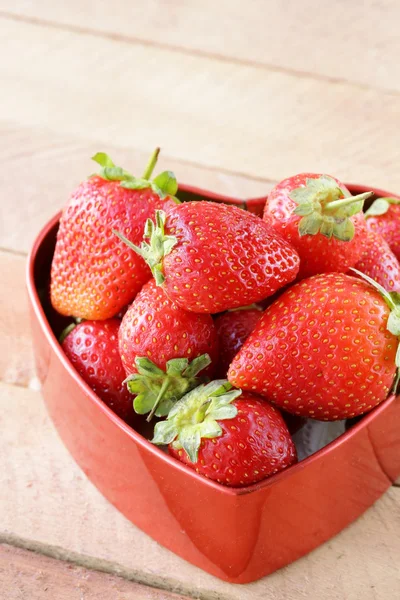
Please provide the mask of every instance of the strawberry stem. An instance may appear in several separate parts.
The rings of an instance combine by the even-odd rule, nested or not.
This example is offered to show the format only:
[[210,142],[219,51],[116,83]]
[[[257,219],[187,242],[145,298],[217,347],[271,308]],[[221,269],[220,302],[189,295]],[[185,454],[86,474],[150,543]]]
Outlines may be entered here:
[[[387,323],[387,330],[395,336],[396,336],[399,342],[400,342],[400,295],[395,292],[389,292],[382,286],[364,273],[354,268],[350,268],[350,270],[366,281],[378,291],[382,296],[389,308],[390,312]],[[392,389],[392,393],[396,394],[398,385],[400,380],[400,343],[398,344],[395,361],[397,369],[395,380]]]
[[172,248],[176,245],[178,241],[176,237],[165,234],[165,229],[166,213],[158,209],[155,214],[155,223],[150,218],[146,221],[143,238],[149,238],[149,243],[143,240],[139,246],[135,245],[122,234],[113,228],[112,232],[116,235],[130,248],[143,258],[149,266],[155,279],[157,285],[162,285],[165,279],[162,269],[162,259],[171,252]]
[[74,322],[67,326],[61,333],[59,337],[59,342],[61,345],[71,331],[76,327],[77,323]]
[[361,194],[340,199],[326,203],[324,207],[326,211],[327,210],[333,210],[347,206],[357,202],[363,202],[375,193],[371,191],[367,192]]
[[142,177],[142,179],[146,180],[150,180],[152,174],[154,169],[157,162],[160,151],[160,147],[157,147],[152,154],[148,162]]
[[164,379],[164,380],[156,400],[149,414],[146,419],[147,423],[151,421],[158,407],[166,392],[170,385],[170,380],[168,378]]
[[166,370],[164,371],[146,357],[136,357],[135,361],[137,372],[127,377],[126,381],[129,392],[135,395],[134,404],[135,413],[142,414],[150,413],[146,420],[150,421],[154,414],[159,417],[166,416],[172,407],[181,397],[207,379],[201,372],[212,363],[208,353],[195,358],[191,362],[186,358],[180,358],[170,359],[166,364]]

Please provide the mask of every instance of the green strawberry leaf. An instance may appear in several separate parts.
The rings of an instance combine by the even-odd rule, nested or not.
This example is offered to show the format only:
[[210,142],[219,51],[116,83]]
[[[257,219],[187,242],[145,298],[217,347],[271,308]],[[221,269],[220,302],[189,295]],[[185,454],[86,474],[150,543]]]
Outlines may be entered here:
[[200,446],[201,440],[201,433],[198,425],[196,425],[186,428],[184,435],[177,435],[181,438],[180,440],[181,446],[187,454],[191,462],[193,463],[197,462],[198,450]]
[[151,219],[147,219],[144,230],[144,238],[149,238],[149,242],[143,240],[139,246],[135,245],[122,234],[116,230],[112,232],[119,237],[127,246],[133,250],[143,258],[149,266],[155,279],[157,285],[162,285],[165,279],[162,269],[162,261],[163,257],[169,254],[178,241],[175,236],[165,235],[165,230],[166,212],[157,209],[156,214],[156,222],[154,223]]
[[395,363],[397,368],[395,380],[392,389],[392,393],[396,395],[397,395],[400,379],[400,342],[397,349]]
[[321,234],[329,239],[333,237],[342,241],[349,241],[354,237],[355,229],[350,218],[361,211],[365,200],[372,195],[371,191],[352,197],[346,189],[342,189],[334,179],[325,175],[316,178],[307,178],[306,184],[295,189],[290,193],[290,197],[297,205],[292,213],[302,217],[299,222],[298,229],[300,236]]
[[341,222],[336,222],[333,228],[333,233],[334,237],[343,241],[351,241],[355,234],[355,227],[353,222],[349,219],[345,219]]
[[319,214],[313,213],[302,218],[299,223],[298,228],[300,236],[309,235],[316,235],[320,230],[322,224],[322,220]]
[[161,199],[167,196],[171,196],[174,201],[179,203],[179,200],[175,197],[178,187],[175,175],[170,171],[165,171],[160,174],[153,180],[150,180],[154,169],[160,152],[160,148],[156,148],[156,150],[152,153],[142,177],[136,177],[120,167],[116,166],[110,157],[105,152],[98,152],[91,159],[101,166],[99,176],[109,181],[119,181],[122,188],[135,190],[151,188]]
[[110,157],[106,153],[102,152],[97,152],[92,158],[92,160],[96,162],[101,166],[103,167],[112,168],[116,166]]
[[160,190],[166,195],[175,196],[178,190],[178,186],[176,178],[174,174],[170,171],[164,171],[154,178],[153,182],[157,185]]
[[397,308],[391,310],[388,320],[387,325],[387,329],[394,335],[398,337],[400,337],[400,306],[395,307]]
[[191,391],[184,396],[171,408],[166,421],[156,424],[152,443],[162,445],[172,443],[175,449],[184,449],[191,462],[196,463],[202,438],[214,438],[222,435],[222,429],[217,421],[234,418],[237,414],[237,408],[231,403],[241,394],[241,390],[234,390],[229,382],[225,380],[215,380],[206,385],[201,385]]
[[388,210],[391,204],[395,205],[400,204],[400,199],[392,198],[379,198],[374,201],[370,207],[365,213],[366,218],[374,216],[379,216],[385,214]]
[[152,183],[150,181],[139,178],[130,178],[123,181],[121,181],[121,187],[122,187],[126,189],[144,189],[152,187]]
[[135,395],[134,404],[134,410],[139,414],[150,414],[146,420],[150,421],[154,414],[159,417],[165,416],[169,413],[173,406],[181,397],[207,379],[199,375],[211,362],[209,355],[204,354],[189,362],[188,358],[180,358],[172,359],[167,362],[165,372],[146,357],[137,357],[135,361],[138,372],[128,377],[126,381],[129,392]]
[[335,225],[335,221],[331,218],[332,219],[327,219],[324,221],[322,223],[319,230],[320,233],[329,239],[332,237]]
[[178,433],[177,427],[175,423],[171,421],[165,420],[157,424],[154,431],[154,436],[151,442],[158,445],[167,445],[173,441],[177,437]]

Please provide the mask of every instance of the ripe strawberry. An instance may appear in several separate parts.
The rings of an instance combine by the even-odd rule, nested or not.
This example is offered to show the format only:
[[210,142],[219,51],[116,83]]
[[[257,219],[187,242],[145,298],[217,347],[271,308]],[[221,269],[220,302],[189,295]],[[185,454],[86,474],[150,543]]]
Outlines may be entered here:
[[166,421],[157,423],[152,442],[161,445],[168,444],[170,454],[199,473],[220,483],[231,486],[244,486],[254,483],[270,476],[297,462],[296,449],[286,426],[279,411],[255,395],[237,390],[231,390],[231,386],[226,380],[218,380],[194,389],[185,396],[172,408]]
[[214,321],[219,340],[219,359],[217,371],[218,377],[225,378],[231,362],[242,346],[244,342],[253,330],[262,313],[260,308],[255,305],[254,306],[246,307],[241,310],[229,311],[217,317]]
[[316,274],[326,272],[345,272],[359,260],[366,234],[365,218],[362,213],[363,201],[370,196],[372,191],[353,197],[343,183],[330,176],[308,173],[304,173],[282,180],[269,194],[265,205],[263,218],[296,249],[300,257],[300,266],[299,279]]
[[[218,335],[219,341],[219,358],[216,375],[222,378],[226,378],[231,363],[260,319],[262,314],[256,304],[239,310],[229,311],[217,317],[214,321]],[[305,419],[298,416],[283,412],[282,416],[286,424],[291,435],[297,432],[305,423]]]
[[382,236],[373,231],[369,231],[367,237],[367,244],[364,248],[361,258],[355,266],[356,269],[364,273],[384,287],[388,291],[395,291],[400,293],[400,263],[394,254],[391,250],[389,245]]
[[[143,288],[127,311],[122,321],[119,333],[119,348],[123,364],[129,377],[128,388],[136,397],[134,401],[135,412],[142,414],[150,412],[149,419],[154,415],[165,416],[175,401],[214,372],[218,354],[218,338],[211,315],[202,315],[188,312],[179,307],[167,297],[164,291],[152,279]],[[196,377],[201,371],[203,379]]]
[[124,381],[125,373],[118,350],[118,333],[120,322],[117,318],[103,321],[86,321],[65,330],[66,336],[62,342],[62,348],[74,367],[84,380],[113,411],[126,421],[131,421],[133,416],[133,398],[126,388]]
[[80,185],[72,196],[61,217],[51,272],[51,299],[53,307],[62,315],[101,320],[115,316],[127,303],[131,302],[144,283],[152,276],[150,270],[141,257],[127,247],[113,235],[112,228],[118,228],[134,243],[140,242],[146,220],[159,208],[175,203],[165,195],[176,193],[177,185],[172,173],[162,173],[152,181],[149,180],[158,155],[158,148],[150,160],[143,179],[137,179],[115,165],[107,155],[99,153],[92,158],[102,166],[100,175],[91,177]]
[[395,294],[390,295],[382,289],[384,296],[368,283],[343,274],[332,273],[316,276],[298,283],[284,293],[275,303],[268,307],[255,328],[232,363],[228,375],[229,381],[234,385],[261,395],[286,411],[299,415],[321,420],[332,420],[350,418],[368,411],[385,399],[392,385],[400,358],[396,336],[400,335],[400,305]]
[[369,230],[377,232],[384,238],[399,261],[400,261],[400,198],[378,198],[371,206],[365,214],[367,221],[367,226]]
[[204,201],[186,203],[176,206],[169,206],[166,214],[162,211],[156,211],[156,225],[151,221],[146,222],[145,237],[149,238],[149,243],[143,241],[140,248],[129,243],[150,265],[158,285],[162,285],[169,297],[175,302],[187,310],[200,313],[215,313],[253,303],[269,296],[296,277],[300,262],[295,251],[258,217],[236,207]]

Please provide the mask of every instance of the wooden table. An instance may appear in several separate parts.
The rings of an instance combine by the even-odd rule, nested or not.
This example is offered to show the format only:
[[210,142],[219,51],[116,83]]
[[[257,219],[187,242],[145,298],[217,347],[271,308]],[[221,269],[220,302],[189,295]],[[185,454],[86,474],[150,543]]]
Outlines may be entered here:
[[119,164],[140,172],[150,151],[158,144],[164,149],[160,167],[173,169],[181,181],[238,196],[264,195],[277,180],[304,170],[331,173],[346,181],[361,182],[400,191],[400,65],[399,6],[398,0],[353,2],[229,0],[127,2],[123,0],[104,1],[0,0],[0,151],[2,159],[0,241],[1,280],[0,343],[0,599],[108,600],[200,598],[210,600],[301,600],[386,600],[400,595],[400,489],[395,486],[355,524],[302,560],[252,585],[234,586],[216,580],[168,552],[124,519],[87,480],[61,443],[45,411],[34,370],[24,287],[25,256],[39,227],[65,203],[72,188],[95,169],[88,158],[97,150],[108,151]]

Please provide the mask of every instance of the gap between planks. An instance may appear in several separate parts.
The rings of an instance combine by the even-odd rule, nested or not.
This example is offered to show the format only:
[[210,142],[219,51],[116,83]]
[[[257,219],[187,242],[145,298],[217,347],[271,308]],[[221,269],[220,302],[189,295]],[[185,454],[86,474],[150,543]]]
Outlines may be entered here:
[[[400,493],[398,489],[392,488],[352,525],[305,557],[262,580],[249,585],[232,585],[218,580],[192,566],[162,547],[130,523],[106,501],[75,464],[56,434],[39,393],[0,384],[0,453],[2,460],[0,493],[1,541],[19,545],[100,570],[106,570],[146,584],[191,596],[196,589],[196,595],[203,600],[295,600],[323,597],[327,600],[347,599],[384,600],[400,585],[400,572],[396,566],[399,553]],[[371,585],[378,590],[379,596],[370,595]],[[360,595],[352,596],[354,590]]]
[[[99,151],[106,151],[116,163],[134,173],[140,173],[147,162],[149,153],[142,152],[136,149],[122,148],[112,143],[93,141],[66,134],[62,135],[39,128],[12,124],[0,121],[0,135],[3,140],[3,153],[0,148],[0,159],[8,176],[3,183],[4,200],[0,207],[0,245],[6,252],[27,253],[32,245],[34,238],[49,219],[66,204],[67,200],[80,181],[84,180],[97,168],[89,158]],[[180,184],[184,183],[223,194],[243,199],[266,195],[276,182],[243,176],[222,169],[203,167],[193,163],[172,159],[164,154],[163,148],[157,166],[157,173],[165,169],[174,171]],[[20,172],[26,172],[26,178],[20,178]],[[27,162],[27,157],[33,157],[33,160]],[[28,178],[29,186],[25,185]]]
[[[275,181],[297,172],[310,171],[335,174],[339,179],[369,183],[395,190],[400,184],[398,165],[400,152],[392,133],[398,122],[398,97],[371,89],[356,94],[350,84],[332,84],[315,80],[296,78],[285,73],[258,69],[249,66],[228,63],[138,44],[124,44],[116,40],[86,36],[18,21],[0,19],[0,30],[4,45],[8,48],[8,60],[0,63],[3,114],[26,127],[45,128],[56,133],[128,148],[134,147],[145,149],[159,145],[166,147],[169,156],[207,166]],[[29,68],[25,58],[28,47],[31,58]],[[156,70],[158,76],[148,76]]]
[[[46,27],[77,34],[92,36],[128,44],[132,44],[168,50],[174,53],[185,54],[195,57],[199,57],[221,62],[237,65],[251,67],[274,72],[287,74],[298,78],[311,79],[322,81],[333,84],[344,84],[349,85],[361,91],[373,89],[380,90],[380,88],[374,86],[353,81],[348,79],[313,73],[312,71],[302,71],[285,67],[278,66],[271,63],[241,59],[201,50],[148,40],[126,35],[119,33],[101,30],[101,31],[77,25],[67,24],[61,23],[43,18],[38,18],[14,14],[0,10],[0,17],[8,20],[30,24],[37,26]],[[399,91],[384,89],[385,93],[396,95],[400,95]]]
[[[72,8],[71,3],[60,6],[45,0],[37,7],[24,0],[16,0],[11,8],[8,4],[0,13],[3,17],[111,39],[129,43],[136,43],[231,63],[278,71],[299,77],[304,77],[334,83],[349,83],[359,89],[383,89],[397,93],[399,83],[389,57],[396,55],[397,46],[395,27],[399,10],[394,2],[365,2],[362,12],[341,0],[331,7],[328,23],[323,9],[317,11],[313,0],[305,0],[300,9],[293,3],[270,2],[268,6],[268,21],[266,26],[261,16],[266,4],[261,0],[252,2],[244,11],[240,0],[216,3],[205,0],[200,8],[194,0],[182,3],[172,0],[167,4],[156,0],[138,11],[117,0],[112,7],[101,3],[93,12],[93,5],[86,0],[79,2],[79,11]],[[373,21],[376,35],[368,38],[361,52],[359,38]],[[220,28],[223,23],[227,35],[220,36]],[[342,15],[346,9],[346,20]],[[81,23],[91,23],[87,27]],[[380,41],[385,34],[385,42]]]
[[95,570],[88,570],[73,563],[54,559],[47,556],[5,544],[0,544],[0,596],[6,600],[35,599],[54,598],[61,600],[109,600],[110,596],[115,600],[189,600],[188,596],[184,597],[159,588],[150,587],[127,580],[113,574],[109,575]]

